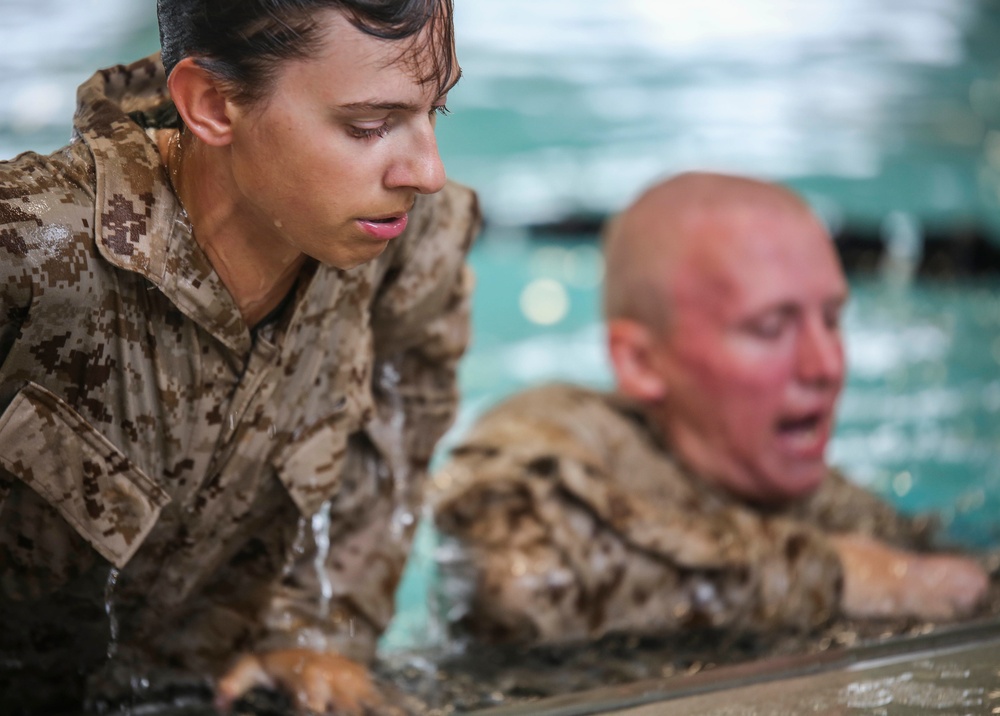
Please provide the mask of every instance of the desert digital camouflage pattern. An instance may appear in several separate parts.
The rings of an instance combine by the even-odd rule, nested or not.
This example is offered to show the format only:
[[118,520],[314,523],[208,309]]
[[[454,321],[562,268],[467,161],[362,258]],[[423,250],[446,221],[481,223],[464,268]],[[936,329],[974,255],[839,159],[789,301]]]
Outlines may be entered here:
[[393,610],[393,594],[406,557],[431,452],[456,410],[456,364],[467,343],[470,277],[463,261],[480,223],[474,193],[451,183],[437,195],[418,198],[408,230],[375,261],[347,272],[315,264],[307,268],[280,314],[252,333],[192,235],[192,228],[171,189],[149,131],[176,121],[156,57],[99,72],[80,88],[72,143],[48,157],[27,153],[0,165],[0,705],[11,683],[28,684],[34,669],[67,692],[113,655],[105,671],[147,662],[214,673],[239,650],[297,646],[336,650],[355,659],[368,659]]
[[710,627],[756,632],[774,629],[812,629],[837,614],[843,578],[840,562],[823,533],[857,531],[904,545],[922,544],[929,526],[897,515],[889,506],[833,471],[812,498],[771,514],[738,502],[686,473],[670,456],[636,407],[618,397],[566,385],[550,385],[516,395],[484,415],[454,450],[450,461],[435,475],[430,493],[437,525],[453,549],[444,551],[445,590],[453,600],[450,618],[475,637],[487,641],[553,643],[590,639],[617,632],[654,634],[687,628]]

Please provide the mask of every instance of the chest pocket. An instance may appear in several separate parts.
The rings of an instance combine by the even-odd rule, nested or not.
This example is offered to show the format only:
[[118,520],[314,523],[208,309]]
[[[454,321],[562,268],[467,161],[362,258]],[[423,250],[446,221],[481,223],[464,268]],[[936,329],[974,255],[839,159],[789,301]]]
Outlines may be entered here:
[[137,551],[156,522],[169,496],[127,459],[125,455],[56,395],[36,384],[30,382],[15,398],[0,417],[0,466],[28,486],[52,507],[99,553],[118,568],[123,567]]

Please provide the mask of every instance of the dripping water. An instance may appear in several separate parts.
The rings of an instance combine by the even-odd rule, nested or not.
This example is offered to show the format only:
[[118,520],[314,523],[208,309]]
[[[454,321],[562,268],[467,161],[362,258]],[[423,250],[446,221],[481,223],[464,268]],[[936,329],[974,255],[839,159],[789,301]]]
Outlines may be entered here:
[[320,615],[324,618],[329,617],[329,609],[333,594],[333,586],[326,565],[330,550],[330,518],[331,504],[328,500],[311,519],[311,525],[316,548],[315,552],[314,563],[321,591]]
[[409,506],[406,498],[408,490],[409,474],[409,464],[404,443],[404,432],[406,428],[406,418],[399,389],[401,378],[398,368],[394,364],[386,362],[380,366],[379,386],[388,406],[389,416],[385,426],[390,454],[386,456],[391,467],[394,491],[397,498],[391,521],[392,538],[399,540],[414,523],[416,519]]
[[294,568],[297,558],[304,554],[306,550],[306,542],[308,530],[308,521],[304,518],[300,518],[298,522],[297,534],[293,543],[291,553],[282,571],[282,578],[285,579],[290,575]]
[[117,616],[114,604],[115,591],[120,573],[117,568],[111,568],[105,588],[105,613],[107,614],[109,622],[109,639],[107,651],[107,658],[111,660],[115,656],[118,646],[119,628]]

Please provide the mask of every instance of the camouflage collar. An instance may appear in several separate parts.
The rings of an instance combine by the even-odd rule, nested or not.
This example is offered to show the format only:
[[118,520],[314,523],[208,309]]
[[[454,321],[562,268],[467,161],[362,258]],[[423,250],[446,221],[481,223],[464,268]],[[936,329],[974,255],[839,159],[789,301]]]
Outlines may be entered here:
[[157,54],[126,66],[121,65],[99,71],[78,89],[74,133],[88,145],[94,157],[96,177],[95,204],[95,234],[101,255],[115,266],[141,275],[154,284],[182,311],[233,350],[244,355],[251,346],[251,335],[233,299],[193,237],[191,226],[170,185],[157,148],[144,130],[176,126],[176,112],[167,94],[166,77]]

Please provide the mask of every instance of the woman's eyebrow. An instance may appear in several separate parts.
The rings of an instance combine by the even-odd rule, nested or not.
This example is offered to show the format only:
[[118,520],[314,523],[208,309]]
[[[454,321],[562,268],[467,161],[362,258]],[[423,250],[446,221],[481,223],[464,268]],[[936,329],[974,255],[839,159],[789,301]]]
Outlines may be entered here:
[[[379,99],[375,99],[339,105],[339,109],[348,112],[357,112],[359,113],[377,111],[410,111],[414,112],[422,110],[422,105],[417,103],[378,100]],[[438,95],[438,99],[448,94],[458,83],[463,74],[460,67],[457,75],[453,81]]]
[[339,109],[350,112],[389,111],[418,111],[420,108],[416,103],[370,100],[339,105]]

